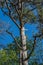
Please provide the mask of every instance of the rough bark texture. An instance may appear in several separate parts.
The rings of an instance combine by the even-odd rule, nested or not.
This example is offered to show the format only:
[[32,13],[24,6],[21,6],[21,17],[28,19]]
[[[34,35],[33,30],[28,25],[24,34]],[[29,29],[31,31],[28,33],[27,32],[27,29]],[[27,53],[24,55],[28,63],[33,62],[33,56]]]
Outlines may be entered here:
[[[23,52],[23,60],[27,58],[27,54],[26,45],[26,39],[25,32],[25,28],[23,26],[22,31],[22,40]],[[26,60],[27,61],[23,61],[23,63],[24,65],[28,65],[28,61]]]
[[21,45],[23,50],[20,50],[20,65],[28,65],[28,61],[26,60],[27,61],[22,61],[27,58],[27,54],[26,47],[26,41],[25,30],[23,26],[22,18],[21,14],[22,16],[22,2],[23,1],[19,0],[19,9],[21,10],[20,21],[20,27],[21,25],[20,33],[21,41]]
[[21,60],[20,65],[28,65],[28,60],[24,61],[23,60],[27,58],[27,54],[26,45],[26,40],[25,31],[24,27],[22,27],[21,32],[21,33],[22,45],[23,50],[20,51],[20,59],[21,57],[20,62]]

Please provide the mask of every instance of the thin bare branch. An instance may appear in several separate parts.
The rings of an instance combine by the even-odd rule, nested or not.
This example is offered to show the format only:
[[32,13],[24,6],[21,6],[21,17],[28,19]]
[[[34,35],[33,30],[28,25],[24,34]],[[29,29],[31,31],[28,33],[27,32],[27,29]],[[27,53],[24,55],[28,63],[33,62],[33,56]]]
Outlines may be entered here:
[[23,16],[28,15],[29,12],[34,11],[37,7],[32,8],[34,9],[28,10],[26,14],[22,14],[25,15]]
[[35,48],[36,44],[36,39],[37,37],[41,37],[43,34],[40,34],[32,37],[34,37],[34,43],[31,51],[28,57],[27,58],[22,61],[24,61],[28,60],[31,56]]
[[22,48],[18,43],[16,39],[12,33],[7,30],[6,31],[10,36],[11,34],[11,36],[14,40],[20,50],[24,50]]
[[5,0],[7,8],[9,12],[9,16],[11,13],[11,11],[9,6],[8,5],[7,0]]
[[43,36],[43,32],[42,34],[38,34],[32,37],[37,37],[35,38]]
[[16,11],[19,17],[19,12],[17,8],[16,9],[17,3],[16,5],[12,2],[10,0],[10,4],[12,4],[15,8]]
[[7,13],[1,8],[2,12],[6,15],[9,16],[12,21],[16,24],[19,29],[20,29],[20,26],[17,24],[15,19]]

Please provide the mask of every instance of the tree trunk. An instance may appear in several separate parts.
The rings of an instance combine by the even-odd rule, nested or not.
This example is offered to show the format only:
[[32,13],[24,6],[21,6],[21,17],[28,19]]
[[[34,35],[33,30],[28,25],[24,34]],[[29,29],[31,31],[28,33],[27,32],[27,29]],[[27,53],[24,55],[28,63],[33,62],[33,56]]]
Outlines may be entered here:
[[20,51],[20,65],[28,65],[28,60],[24,61],[23,60],[27,58],[27,54],[26,45],[26,41],[25,30],[23,26],[21,29],[21,36],[22,48],[23,50]]
[[23,9],[22,4],[23,4],[22,0],[18,0],[19,2],[19,8],[21,12],[21,15],[19,16],[20,18],[19,17],[20,21],[20,27],[21,25],[20,33],[21,41],[21,45],[23,50],[20,50],[20,65],[28,65],[28,61],[26,60],[27,61],[22,61],[27,58],[27,54],[26,47],[26,41],[25,30],[22,23],[22,15],[21,17],[22,13],[22,7]]

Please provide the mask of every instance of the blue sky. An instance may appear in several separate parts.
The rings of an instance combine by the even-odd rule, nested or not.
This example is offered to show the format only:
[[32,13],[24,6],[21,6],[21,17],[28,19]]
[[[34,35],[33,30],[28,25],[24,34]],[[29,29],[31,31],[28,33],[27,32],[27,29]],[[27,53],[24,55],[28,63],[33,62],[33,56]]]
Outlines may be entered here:
[[[7,23],[8,24],[9,23],[11,27],[10,31],[16,36],[19,36],[20,35],[19,32],[18,28],[16,26],[11,20],[8,16],[4,15],[2,11],[0,9],[0,20],[1,20]],[[37,33],[38,31],[36,27],[37,27],[37,24],[27,24],[26,23],[25,28],[29,30],[27,32],[26,30],[26,34],[30,40],[31,38],[32,40],[32,35]],[[0,36],[0,44],[4,44],[2,43],[7,44],[12,42],[12,38],[10,37],[11,36],[5,33],[3,36],[3,38],[4,38],[6,39],[2,39]],[[36,15],[37,17],[37,11],[36,13],[37,9],[36,8],[33,12],[35,16]],[[33,9],[31,7],[31,6],[29,8]]]
[[[1,22],[5,22],[11,26],[10,30],[15,36],[19,36],[19,30],[9,17],[3,14],[3,13],[0,9],[0,22],[3,21]],[[29,30],[27,32],[26,30],[26,34],[30,40],[31,38],[32,40],[32,35],[37,33],[38,31],[36,27],[37,27],[37,24],[27,24],[26,23],[25,28]],[[0,40],[0,44],[4,44],[5,45],[11,43],[13,40],[11,36],[6,33],[4,33],[3,36],[1,34]],[[36,11],[37,10],[34,11],[35,15],[37,15],[37,13],[35,13]],[[3,39],[2,40],[2,38],[3,38]]]
[[[10,31],[11,32],[13,33],[15,37],[20,35],[19,32],[19,30],[9,17],[3,14],[3,13],[0,9],[0,22],[4,22],[10,25],[11,26]],[[32,35],[38,33],[38,29],[37,28],[38,24],[27,24],[26,23],[25,28],[29,30],[27,31],[26,32],[27,37],[28,35],[28,39],[32,39]],[[12,37],[8,34],[7,33],[3,33],[3,35],[0,35],[0,44],[5,45],[6,45],[12,42],[13,41]],[[38,47],[39,46],[37,49],[36,47],[37,51],[34,52],[37,53],[40,48],[41,51],[43,48],[43,43],[42,45],[43,41],[42,39],[40,46],[38,43]],[[38,54],[35,56],[38,57],[39,57],[40,61],[38,62],[42,62],[42,58],[41,57],[43,54],[42,52],[42,55]],[[36,10],[34,11],[35,15],[37,15]],[[6,26],[6,25],[5,24],[5,26]],[[40,60],[40,58],[41,58],[41,59]],[[38,48],[39,48],[39,49],[38,49]]]

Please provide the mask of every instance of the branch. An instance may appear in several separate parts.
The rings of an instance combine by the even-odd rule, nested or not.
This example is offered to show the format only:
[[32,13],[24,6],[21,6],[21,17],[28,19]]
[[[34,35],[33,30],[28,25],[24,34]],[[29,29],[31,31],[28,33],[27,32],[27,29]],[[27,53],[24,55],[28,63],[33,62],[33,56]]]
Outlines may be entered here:
[[33,3],[34,4],[38,4],[43,3],[43,1],[39,2],[40,1],[36,2],[38,1],[28,0],[24,0],[23,2]]
[[28,15],[29,11],[30,12],[36,9],[38,7],[34,7],[34,8],[28,11],[27,12],[27,13],[22,15],[25,15],[23,16]]
[[7,13],[1,8],[2,12],[6,15],[10,17],[10,18],[16,25],[19,29],[21,28],[16,22],[16,21],[12,16]]
[[[28,10],[26,14],[23,14],[24,17],[25,15],[28,19],[28,13],[36,9],[36,7],[32,8],[34,9]],[[27,22],[28,23],[30,22],[24,21],[24,26]]]
[[11,11],[9,6],[8,5],[7,0],[5,0],[7,8],[9,11],[9,16],[11,13]]
[[17,4],[15,5],[14,3],[10,1],[10,4],[14,6],[17,13],[19,16],[19,11],[17,10],[16,5],[19,6]]
[[[16,5],[12,2],[10,0],[10,4],[14,6],[16,11],[19,17],[19,12],[16,7],[17,3]],[[11,12],[9,5],[8,7],[8,5],[7,0],[5,0],[6,2],[7,7],[9,11],[9,16]]]
[[38,34],[32,37],[39,37],[43,36],[43,32],[42,34]]
[[31,56],[35,48],[36,42],[36,38],[35,36],[34,41],[33,47],[30,53],[27,58],[22,61],[24,61],[28,60]]
[[41,35],[32,36],[34,37],[34,42],[33,47],[29,55],[26,59],[22,60],[24,61],[28,60],[31,56],[35,48],[36,43],[36,39],[37,37],[41,37],[43,34],[39,34]]
[[19,48],[20,50],[24,50],[22,48],[18,43],[16,39],[12,33],[7,30],[6,31],[10,36],[11,34],[11,38],[12,37]]

